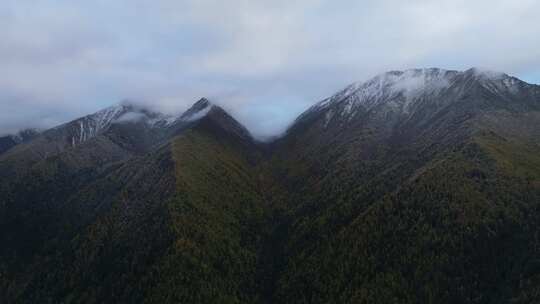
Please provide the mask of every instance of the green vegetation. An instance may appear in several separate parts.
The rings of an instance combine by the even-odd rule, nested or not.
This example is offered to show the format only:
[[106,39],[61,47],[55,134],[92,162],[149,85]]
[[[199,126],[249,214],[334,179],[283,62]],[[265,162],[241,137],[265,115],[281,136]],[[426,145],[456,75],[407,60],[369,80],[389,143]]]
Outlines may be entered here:
[[[290,250],[285,270],[279,281],[278,297],[285,303],[504,303],[511,301],[529,303],[538,301],[538,279],[540,272],[536,266],[540,253],[538,233],[540,226],[540,188],[523,177],[513,177],[498,168],[501,160],[495,160],[478,145],[471,143],[459,151],[444,155],[428,164],[419,175],[395,191],[391,191],[381,199],[372,201],[367,208],[360,209],[351,220],[339,223],[340,215],[331,210],[308,216],[295,225],[292,235],[301,235],[288,244]],[[348,202],[337,200],[341,204],[355,204],[366,205],[366,201]],[[506,158],[504,164],[519,165],[523,159],[515,163]],[[299,245],[297,240],[305,240],[307,236],[311,237],[307,243]],[[314,227],[317,232],[331,231],[327,234],[312,234]],[[520,151],[520,146],[513,146],[514,151]],[[531,168],[531,173],[540,173]]]
[[257,258],[257,250],[260,243],[258,231],[262,230],[263,211],[264,203],[251,168],[242,156],[242,152],[221,144],[209,135],[195,131],[190,131],[174,141],[172,147],[175,164],[177,194],[167,205],[174,241],[153,271],[159,279],[146,298],[147,302],[154,303],[176,302],[185,303],[248,303],[257,301],[257,282],[253,280],[256,274]]
[[347,137],[339,132],[329,134],[327,142],[314,131],[307,135],[293,133],[270,152],[241,136],[242,132],[228,132],[212,119],[204,121],[149,149],[123,143],[122,136],[96,138],[86,146],[68,150],[43,159],[15,164],[22,169],[15,179],[0,183],[0,241],[5,245],[0,248],[0,302],[13,303],[533,303],[540,302],[540,150],[533,140],[503,137],[487,131],[453,133],[435,127],[418,136],[413,128],[406,139],[391,137],[389,131],[368,127]]

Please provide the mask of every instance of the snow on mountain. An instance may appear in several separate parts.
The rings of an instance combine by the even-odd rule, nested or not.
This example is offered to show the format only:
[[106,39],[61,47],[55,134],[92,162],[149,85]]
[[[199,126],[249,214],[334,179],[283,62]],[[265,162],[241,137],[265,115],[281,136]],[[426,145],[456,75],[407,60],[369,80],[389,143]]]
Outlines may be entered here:
[[208,99],[204,98],[203,98],[198,101],[189,109],[176,120],[179,122],[193,122],[198,120],[202,118],[208,114],[209,112],[214,106]]
[[207,114],[211,109],[214,106],[210,105],[205,108],[189,116],[180,118],[184,121],[189,122],[190,122],[198,120],[207,115]]
[[19,144],[27,142],[39,135],[40,130],[36,129],[26,129],[18,132],[14,134],[9,134],[4,136],[0,136],[0,154],[5,152],[10,149]]
[[74,128],[71,133],[71,145],[74,146],[96,136],[106,129],[116,120],[121,116],[126,113],[126,105],[117,105],[106,108],[95,113],[78,119],[67,124]]
[[453,87],[457,81],[469,82],[473,81],[479,84],[489,91],[497,95],[517,93],[519,86],[523,82],[518,79],[505,74],[477,68],[473,68],[463,72],[434,68],[414,69],[402,71],[391,71],[376,76],[364,82],[353,83],[338,93],[317,103],[301,115],[297,120],[301,119],[312,113],[327,110],[325,117],[326,124],[337,115],[349,119],[358,108],[368,111],[382,104],[406,114],[417,101],[424,100],[429,97],[435,97],[448,90],[457,89]]
[[8,137],[16,143],[21,143],[29,140],[38,135],[41,131],[37,129],[31,128],[29,129],[25,129],[13,134],[6,135],[6,137]]
[[[128,102],[123,102],[113,106],[108,107],[86,116],[78,118],[69,122],[44,131],[43,135],[50,139],[56,139],[64,142],[71,146],[75,146],[106,132],[113,126],[117,124],[138,124],[147,128],[156,129],[167,129],[174,125],[178,124],[182,125],[196,121],[207,115],[214,106],[207,99],[203,98],[197,102],[189,109],[181,115],[172,115],[156,112],[143,107],[132,104]],[[1,137],[5,142],[10,141],[10,147],[23,141],[22,136],[26,134],[17,134]]]
[[87,117],[94,122],[92,131],[98,132],[104,129],[110,125],[114,121],[118,120],[122,116],[129,112],[129,106],[123,105],[117,105],[106,108],[95,113]]
[[403,71],[393,71],[378,75],[365,82],[354,83],[335,95],[322,101],[314,106],[313,109],[318,109],[326,107],[331,104],[338,103],[348,99],[343,112],[344,115],[350,114],[353,109],[360,105],[366,108],[369,108],[379,103],[400,97],[404,97],[405,108],[411,100],[418,97],[423,94],[436,94],[450,85],[452,78],[459,72],[440,69],[432,68],[430,69],[414,69]]
[[110,128],[113,124],[136,123],[144,123],[151,128],[164,128],[171,124],[177,118],[164,114],[155,112],[126,103],[122,103],[101,110],[95,113],[75,120],[66,124],[59,126],[53,129],[59,129],[67,127],[69,131],[69,141],[72,146],[79,144],[104,132]]
[[504,73],[483,69],[477,68],[471,68],[464,73],[468,73],[476,80],[480,82],[482,86],[491,92],[498,95],[511,93],[512,94],[516,94],[519,90],[519,86],[527,84],[517,78],[512,77]]
[[209,104],[203,108],[195,112],[191,113],[185,113],[188,115],[183,115],[180,119],[183,121],[187,122],[191,122],[196,121],[202,118],[207,115],[210,110],[212,109],[213,105]]

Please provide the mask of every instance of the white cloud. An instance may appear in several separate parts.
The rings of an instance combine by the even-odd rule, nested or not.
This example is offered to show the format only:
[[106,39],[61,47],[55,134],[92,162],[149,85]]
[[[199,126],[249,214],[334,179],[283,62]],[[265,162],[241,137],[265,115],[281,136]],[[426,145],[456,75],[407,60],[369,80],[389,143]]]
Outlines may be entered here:
[[119,117],[114,121],[117,123],[125,123],[136,122],[142,120],[146,117],[144,113],[130,112],[127,113]]
[[538,75],[540,70],[540,20],[536,17],[540,9],[540,2],[532,0],[467,1],[463,0],[365,1],[296,0],[258,1],[239,0],[223,1],[202,0],[66,1],[27,1],[6,0],[0,6],[0,130],[10,130],[35,124],[45,125],[67,120],[126,98],[147,100],[153,107],[170,111],[180,111],[203,95],[221,103],[257,134],[268,135],[280,131],[299,111],[351,82],[361,80],[383,71],[416,67],[440,67],[450,69],[464,69],[475,66],[504,71],[517,76]]

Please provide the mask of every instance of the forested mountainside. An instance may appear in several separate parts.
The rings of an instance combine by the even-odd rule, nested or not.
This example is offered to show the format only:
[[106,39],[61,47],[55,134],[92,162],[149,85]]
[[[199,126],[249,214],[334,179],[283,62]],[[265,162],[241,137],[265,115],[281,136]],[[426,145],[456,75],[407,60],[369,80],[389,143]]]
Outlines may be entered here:
[[477,303],[540,303],[540,87],[504,74],[471,69],[463,72],[438,69],[416,69],[389,72],[350,86],[310,108],[296,119],[284,136],[271,143],[258,143],[247,130],[224,110],[202,98],[180,117],[168,116],[124,104],[104,110],[41,133],[0,153],[0,301],[10,303]]
[[39,134],[39,130],[35,129],[27,129],[20,131],[15,134],[11,134],[0,136],[0,154],[5,152],[17,145],[31,140]]
[[276,295],[282,302],[419,303],[528,303],[539,301],[538,245],[540,189],[540,159],[539,155],[540,118],[539,87],[527,84],[506,75],[487,73],[474,69],[463,72],[430,69],[384,73],[365,83],[353,85],[337,95],[314,106],[300,117],[281,141],[273,161],[290,194],[287,211],[291,220],[284,250],[285,261],[278,281]]

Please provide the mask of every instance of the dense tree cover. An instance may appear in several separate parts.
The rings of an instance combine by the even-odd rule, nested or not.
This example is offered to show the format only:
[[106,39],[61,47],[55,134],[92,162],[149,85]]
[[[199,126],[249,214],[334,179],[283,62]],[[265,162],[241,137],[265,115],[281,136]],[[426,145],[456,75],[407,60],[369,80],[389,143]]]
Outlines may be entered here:
[[[10,201],[2,222],[4,229],[11,231],[1,234],[9,247],[2,250],[1,285],[3,297],[11,302],[84,302],[91,303],[114,302],[146,302],[150,303],[181,302],[187,303],[200,302],[246,303],[256,301],[258,286],[254,278],[258,262],[257,249],[260,245],[258,230],[261,230],[264,202],[242,148],[222,136],[217,138],[209,132],[202,130],[187,132],[156,151],[94,174],[95,178],[89,186],[69,176],[70,170],[58,167],[64,162],[50,160],[29,174],[34,178],[25,182],[25,189],[8,191],[29,202],[40,202],[41,209],[36,213],[21,213]],[[86,169],[77,166],[78,176]],[[10,217],[14,212],[18,219]]]
[[[525,163],[522,157],[525,148],[517,146],[502,146],[487,139],[479,139],[482,144],[470,143],[461,150],[443,155],[426,165],[426,169],[403,185],[366,205],[364,201],[323,197],[319,199],[340,202],[348,215],[353,210],[355,216],[343,220],[343,212],[337,210],[335,204],[320,211],[302,216],[292,227],[292,235],[298,236],[288,242],[287,262],[279,279],[278,299],[285,303],[462,303],[529,303],[538,301],[538,274],[540,208],[540,164],[538,154],[531,154]],[[530,175],[515,173],[525,164]],[[509,156],[501,160],[501,153]],[[360,206],[353,209],[348,204]]]

